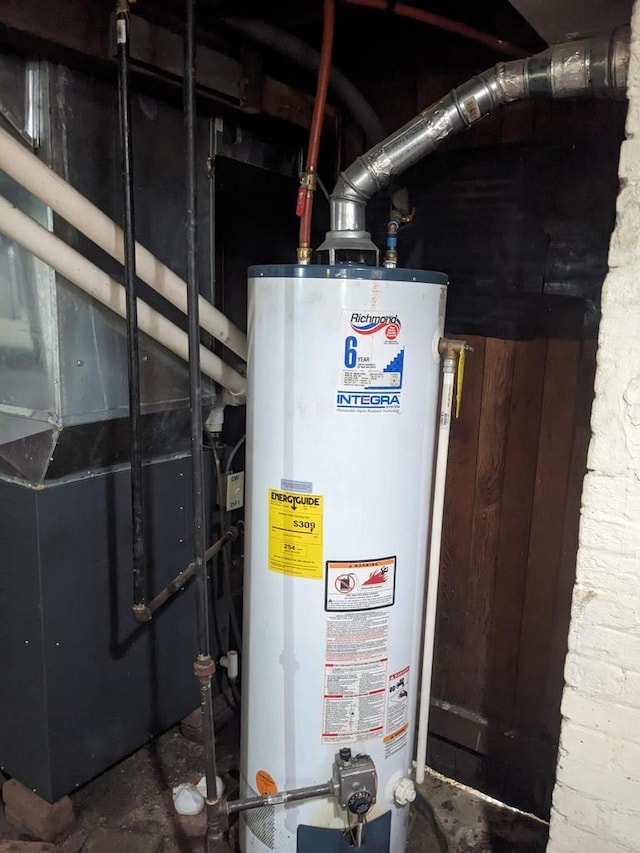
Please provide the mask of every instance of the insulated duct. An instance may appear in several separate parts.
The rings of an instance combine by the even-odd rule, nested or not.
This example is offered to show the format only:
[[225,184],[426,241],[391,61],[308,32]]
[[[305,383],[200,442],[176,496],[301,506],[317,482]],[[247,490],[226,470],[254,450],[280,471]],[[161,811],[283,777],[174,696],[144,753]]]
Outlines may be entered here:
[[377,250],[366,231],[364,207],[373,194],[387,186],[396,177],[437,148],[450,137],[470,127],[503,104],[538,97],[564,98],[585,97],[625,98],[628,71],[630,30],[627,26],[608,34],[554,46],[529,58],[500,63],[458,87],[357,159],[340,177],[331,196],[331,230],[318,251],[329,251],[329,263],[336,263],[336,250],[347,253],[346,260],[364,262],[368,254]]
[[[320,53],[289,33],[278,28],[266,21],[235,18],[224,18],[224,24],[259,44],[281,54],[313,73],[317,73],[320,65]],[[373,145],[385,136],[385,129],[373,108],[359,91],[340,70],[332,65],[329,80],[333,91],[363,130],[368,144]]]

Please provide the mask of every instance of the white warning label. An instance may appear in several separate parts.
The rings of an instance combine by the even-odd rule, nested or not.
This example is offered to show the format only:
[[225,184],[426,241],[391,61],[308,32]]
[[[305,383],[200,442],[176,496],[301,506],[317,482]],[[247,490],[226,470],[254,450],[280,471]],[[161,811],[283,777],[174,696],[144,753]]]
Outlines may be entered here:
[[328,613],[327,627],[322,739],[324,743],[346,743],[365,738],[381,738],[384,734],[384,724],[388,689],[387,668],[387,651],[389,628],[389,611],[374,611]]
[[347,611],[370,610],[391,606],[394,602],[395,594],[396,560],[395,556],[363,561],[327,561],[325,577],[325,610],[330,611]]
[[381,737],[383,733],[385,706],[387,659],[347,663],[340,664],[326,663],[325,670],[323,729],[322,740],[326,743],[343,743],[365,738]]
[[372,369],[368,371],[354,370],[345,370],[343,374],[343,384],[348,387],[350,386],[365,387],[369,390],[384,388],[398,388],[401,384],[402,374],[399,372],[394,372],[386,373]]
[[389,627],[388,610],[375,611],[332,613],[327,616],[326,662],[359,662],[372,659],[381,659],[387,656],[387,646]]
[[387,691],[387,703],[386,720],[384,741],[386,758],[402,749],[406,743],[408,734],[409,689],[409,679],[410,667],[408,666],[389,675]]
[[374,312],[345,310],[343,317],[344,339],[337,393],[337,410],[342,411],[400,411],[404,371],[405,351],[402,334],[402,322],[398,314],[383,314]]

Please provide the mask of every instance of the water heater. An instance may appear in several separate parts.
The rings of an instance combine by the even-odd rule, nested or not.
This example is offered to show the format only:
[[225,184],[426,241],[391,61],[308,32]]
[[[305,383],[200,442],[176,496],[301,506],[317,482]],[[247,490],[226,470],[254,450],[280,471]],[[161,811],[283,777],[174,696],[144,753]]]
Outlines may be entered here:
[[[443,332],[447,278],[441,273],[360,266],[257,266],[249,270],[249,356],[247,434],[248,465],[241,794],[261,794],[328,781],[339,750],[371,756],[377,772],[377,799],[364,828],[364,849],[398,853],[406,848],[408,817],[404,793],[413,753],[426,557],[439,382],[438,342]],[[245,852],[317,853],[349,846],[349,815],[334,797],[245,812],[241,818],[241,849]]]

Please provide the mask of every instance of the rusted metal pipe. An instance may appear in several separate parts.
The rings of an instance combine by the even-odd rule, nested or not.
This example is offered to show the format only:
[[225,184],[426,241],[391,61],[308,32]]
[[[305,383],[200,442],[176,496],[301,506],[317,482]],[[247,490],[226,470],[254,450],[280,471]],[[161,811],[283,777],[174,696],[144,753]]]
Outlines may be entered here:
[[[137,622],[146,622],[151,620],[155,612],[159,609],[187,584],[195,574],[197,570],[195,562],[192,562],[173,579],[170,583],[147,604],[135,611]],[[214,556],[219,553],[226,544],[238,538],[241,528],[241,522],[231,526],[228,531],[209,547],[205,553],[205,564]]]
[[186,155],[187,314],[189,346],[189,383],[190,391],[194,558],[196,582],[196,601],[198,656],[194,664],[194,672],[199,682],[202,714],[205,761],[207,830],[206,835],[206,851],[212,853],[219,848],[222,837],[219,817],[212,689],[212,677],[215,671],[215,664],[211,657],[209,586],[206,567],[204,472],[202,402],[202,383],[200,367],[200,349],[199,294],[197,255],[196,102],[196,0],[186,0],[184,51],[184,112]]
[[291,790],[262,795],[224,803],[221,808],[229,815],[252,809],[285,804],[298,801],[316,798],[334,796],[334,783],[330,781],[326,783]]
[[145,606],[146,586],[146,565],[144,519],[142,425],[139,356],[139,338],[137,304],[134,199],[133,190],[133,166],[131,116],[131,99],[129,83],[129,31],[128,20],[129,4],[124,0],[118,0],[116,7],[116,30],[118,73],[118,98],[122,168],[124,273],[126,297],[126,325],[128,377],[130,447],[132,544],[134,618],[140,622],[139,615]]

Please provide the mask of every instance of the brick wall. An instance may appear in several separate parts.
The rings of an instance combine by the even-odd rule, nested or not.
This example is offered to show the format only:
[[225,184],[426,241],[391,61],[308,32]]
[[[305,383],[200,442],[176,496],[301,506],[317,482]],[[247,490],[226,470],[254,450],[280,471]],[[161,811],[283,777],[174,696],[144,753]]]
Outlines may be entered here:
[[562,707],[563,721],[548,853],[627,853],[640,851],[640,0],[633,12],[627,139],[622,146],[619,171],[621,184],[617,207],[617,221],[610,248],[610,271],[604,285],[592,427],[593,432],[583,493],[579,549]]

